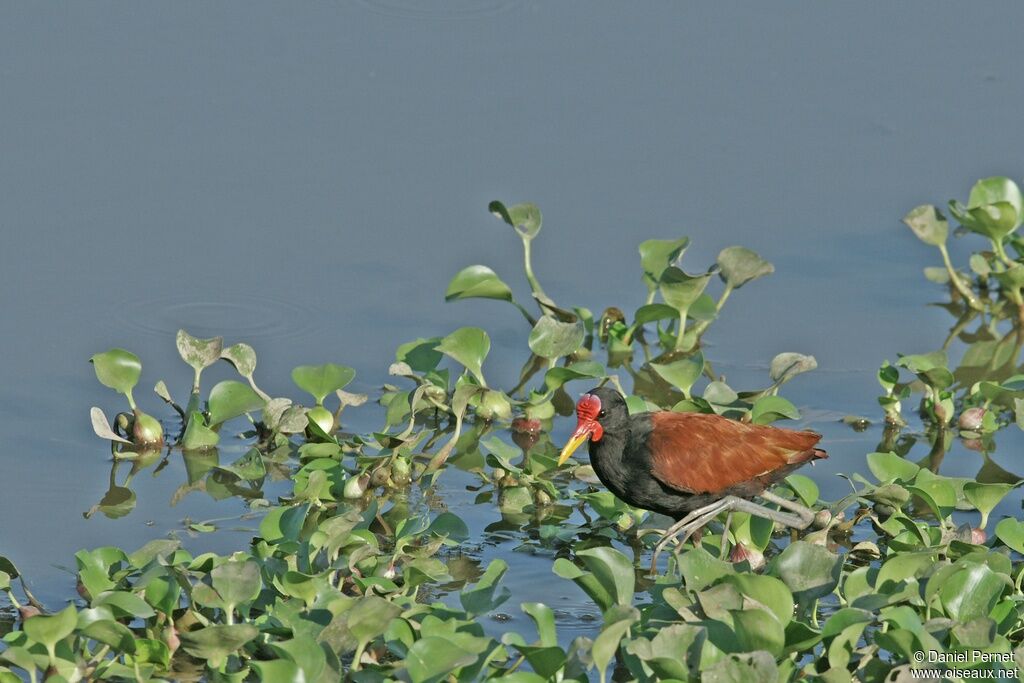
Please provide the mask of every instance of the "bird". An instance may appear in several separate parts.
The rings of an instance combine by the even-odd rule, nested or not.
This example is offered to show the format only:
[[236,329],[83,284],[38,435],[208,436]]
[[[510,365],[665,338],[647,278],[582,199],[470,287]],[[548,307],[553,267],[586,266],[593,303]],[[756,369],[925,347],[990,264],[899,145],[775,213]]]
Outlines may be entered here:
[[[825,451],[817,447],[821,434],[739,422],[714,414],[666,411],[647,412],[630,415],[624,397],[612,387],[602,386],[585,393],[576,404],[577,427],[559,455],[559,467],[585,442],[589,442],[589,457],[596,476],[615,496],[633,506],[667,515],[676,520],[653,550],[652,571],[656,568],[659,554],[672,539],[683,534],[679,544],[723,512],[741,511],[802,530],[814,523],[814,511],[766,490],[802,465],[828,456]],[[752,501],[755,496],[790,511],[772,509]]]

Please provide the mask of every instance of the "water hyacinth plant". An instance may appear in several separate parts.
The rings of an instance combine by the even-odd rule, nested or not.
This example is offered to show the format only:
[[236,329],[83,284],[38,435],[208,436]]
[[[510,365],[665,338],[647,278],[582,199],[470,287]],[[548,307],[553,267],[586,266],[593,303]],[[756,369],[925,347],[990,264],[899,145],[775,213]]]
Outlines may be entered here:
[[[666,519],[626,505],[601,486],[589,464],[558,468],[552,421],[574,409],[566,385],[610,384],[622,390],[632,413],[656,408],[704,412],[759,424],[800,419],[800,411],[780,394],[787,382],[817,366],[814,357],[790,351],[772,358],[762,386],[740,390],[716,374],[703,341],[734,291],[774,270],[770,263],[743,247],[729,247],[696,275],[680,266],[690,240],[650,240],[640,244],[640,306],[629,315],[612,307],[562,306],[542,287],[531,258],[543,221],[534,205],[492,203],[489,210],[521,239],[524,275],[534,302],[516,302],[509,287],[486,265],[467,266],[451,280],[446,299],[487,298],[508,302],[524,320],[522,351],[527,357],[515,387],[499,387],[487,373],[491,344],[487,331],[473,325],[401,344],[374,399],[380,410],[368,416],[369,396],[346,392],[356,373],[339,364],[298,366],[290,376],[310,405],[263,392],[254,379],[257,352],[248,344],[177,334],[178,353],[192,370],[188,400],[178,403],[161,381],[154,390],[170,407],[160,422],[140,410],[133,395],[143,367],[137,356],[117,348],[92,358],[98,381],[124,395],[130,408],[109,421],[98,407],[91,412],[95,432],[113,444],[109,491],[86,515],[127,516],[135,506],[132,477],[181,456],[186,478],[173,501],[194,494],[245,502],[242,518],[256,525],[247,544],[228,554],[190,553],[181,538],[217,532],[224,520],[184,520],[182,528],[135,551],[110,546],[79,551],[75,557],[77,598],[64,605],[41,605],[12,560],[0,555],[0,591],[17,611],[0,642],[0,680],[414,681],[909,680],[919,653],[1018,653],[1024,644],[1024,524],[1012,517],[992,518],[1021,480],[988,457],[1000,429],[1024,422],[1019,306],[1014,292],[1019,194],[1006,179],[989,179],[951,212],[966,230],[984,236],[990,249],[971,259],[971,274],[955,269],[944,246],[949,232],[938,208],[918,208],[906,220],[921,239],[940,248],[947,286],[956,323],[939,351],[899,357],[878,372],[887,427],[842,500],[824,502],[813,478],[792,473],[776,491],[795,502],[827,510],[816,529],[800,538],[780,533],[771,522],[739,513],[713,521],[702,539],[687,542],[652,575],[643,570]],[[585,634],[559,629],[560,612],[535,600],[510,605],[506,559],[482,560],[480,546],[505,541],[551,565],[552,579],[582,592],[595,619]],[[975,478],[945,476],[939,470],[955,436],[982,453],[985,463]],[[222,359],[240,376],[204,390],[201,374]],[[471,505],[447,509],[443,493],[452,481],[475,497]],[[380,421],[376,431],[352,432],[348,408]],[[219,460],[225,435],[239,436],[243,454],[230,463]],[[505,628],[517,610],[528,619],[526,629]],[[985,671],[1007,667],[995,657],[972,665]],[[920,396],[919,418],[904,408],[911,396]],[[470,533],[480,521],[487,522],[483,540]],[[918,444],[929,451],[920,461],[909,457]]]

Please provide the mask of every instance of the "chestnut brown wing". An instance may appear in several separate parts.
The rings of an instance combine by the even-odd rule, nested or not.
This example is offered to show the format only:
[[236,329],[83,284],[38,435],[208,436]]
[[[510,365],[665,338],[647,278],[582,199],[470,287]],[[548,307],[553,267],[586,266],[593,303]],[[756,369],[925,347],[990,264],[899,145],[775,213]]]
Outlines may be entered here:
[[807,461],[827,457],[824,451],[815,447],[821,436],[813,432],[792,430],[742,423],[714,415],[695,413],[676,413],[667,411],[651,414],[652,430],[646,443],[651,453],[652,473],[661,483],[674,489],[690,493],[719,493],[747,484],[766,486]]

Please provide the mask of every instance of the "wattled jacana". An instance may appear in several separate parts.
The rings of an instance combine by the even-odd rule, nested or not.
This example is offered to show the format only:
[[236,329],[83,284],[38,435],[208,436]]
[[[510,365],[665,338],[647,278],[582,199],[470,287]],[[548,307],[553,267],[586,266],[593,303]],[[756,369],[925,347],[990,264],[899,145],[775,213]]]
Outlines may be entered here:
[[[619,498],[633,506],[662,513],[677,520],[655,547],[651,568],[656,567],[659,552],[676,536],[685,533],[680,543],[724,511],[739,511],[762,517],[799,529],[807,528],[814,520],[814,511],[764,490],[807,462],[827,457],[826,452],[815,447],[821,436],[815,433],[742,423],[711,414],[664,411],[630,415],[622,395],[608,387],[598,387],[583,395],[577,404],[577,428],[559,456],[561,466],[581,444],[588,441],[591,464],[600,481]],[[765,507],[749,499],[756,496],[788,509],[791,513]]]

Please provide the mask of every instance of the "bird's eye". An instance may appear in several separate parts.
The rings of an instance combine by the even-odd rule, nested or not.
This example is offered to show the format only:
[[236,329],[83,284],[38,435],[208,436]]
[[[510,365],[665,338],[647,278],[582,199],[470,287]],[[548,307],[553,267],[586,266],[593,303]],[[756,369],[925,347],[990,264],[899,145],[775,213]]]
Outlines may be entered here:
[[606,411],[602,409],[599,413],[597,417],[602,418],[606,416]]

